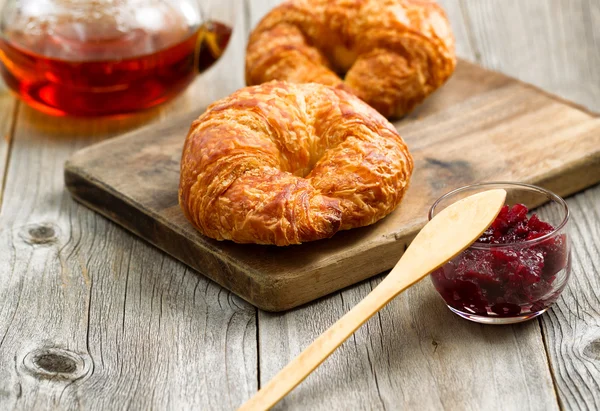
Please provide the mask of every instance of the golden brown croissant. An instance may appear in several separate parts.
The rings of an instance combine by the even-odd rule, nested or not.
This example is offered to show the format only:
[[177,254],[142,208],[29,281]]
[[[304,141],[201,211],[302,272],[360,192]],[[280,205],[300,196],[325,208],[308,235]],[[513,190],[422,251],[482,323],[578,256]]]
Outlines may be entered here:
[[213,104],[191,126],[182,153],[179,200],[186,217],[206,236],[219,240],[228,239],[241,243],[289,245],[330,237],[338,231],[371,224],[389,214],[400,202],[407,188],[414,163],[404,142],[395,129],[386,119],[358,98],[342,90],[316,84],[297,84],[274,81],[258,86],[244,88]]
[[246,57],[246,83],[250,85],[276,80],[296,82],[313,82],[342,87],[352,92],[387,117],[399,117],[405,115],[445,82],[453,72],[456,64],[453,35],[444,10],[433,0],[291,0],[280,5],[267,14],[250,35]]

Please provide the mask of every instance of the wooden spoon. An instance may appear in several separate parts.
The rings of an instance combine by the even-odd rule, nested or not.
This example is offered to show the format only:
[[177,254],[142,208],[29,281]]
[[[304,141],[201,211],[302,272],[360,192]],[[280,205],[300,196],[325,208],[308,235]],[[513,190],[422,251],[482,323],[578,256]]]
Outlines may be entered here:
[[240,411],[269,409],[301,382],[356,330],[397,295],[425,277],[430,273],[467,248],[489,227],[498,214],[505,201],[506,193],[502,188],[479,193],[460,200],[440,212],[421,230],[399,261],[384,280],[358,304],[322,334],[239,409]]

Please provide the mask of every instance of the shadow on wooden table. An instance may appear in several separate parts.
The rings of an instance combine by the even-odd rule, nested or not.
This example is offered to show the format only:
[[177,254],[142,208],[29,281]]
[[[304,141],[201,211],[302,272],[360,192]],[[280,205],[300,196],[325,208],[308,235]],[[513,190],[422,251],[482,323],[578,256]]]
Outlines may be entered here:
[[117,134],[121,134],[152,123],[161,119],[161,115],[164,110],[163,107],[155,108],[132,114],[98,117],[86,117],[54,116],[43,113],[32,108],[21,102],[18,114],[20,124],[26,124],[31,127],[35,132],[51,138],[55,138],[60,139],[65,138],[70,139],[74,137],[81,138],[92,137],[96,138],[101,137],[110,137]]
[[207,104],[203,101],[195,102],[188,93],[183,93],[173,99],[155,107],[128,114],[94,117],[57,116],[46,114],[35,109],[22,102],[17,102],[18,106],[14,113],[16,117],[13,122],[17,121],[20,128],[27,127],[35,134],[52,139],[67,139],[84,140],[89,137],[96,141],[127,133],[136,129],[153,124],[190,112],[197,112],[198,116]]

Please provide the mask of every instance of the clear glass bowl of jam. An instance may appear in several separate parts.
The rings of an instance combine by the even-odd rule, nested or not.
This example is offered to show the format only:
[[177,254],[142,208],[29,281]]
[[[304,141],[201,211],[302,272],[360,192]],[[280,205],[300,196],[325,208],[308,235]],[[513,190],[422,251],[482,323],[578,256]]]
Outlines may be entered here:
[[[431,274],[431,279],[435,288],[444,300],[451,311],[468,320],[489,324],[508,324],[521,322],[541,315],[556,301],[566,285],[571,271],[569,224],[569,212],[566,202],[554,193],[539,187],[517,183],[483,183],[460,188],[446,194],[434,203],[429,212],[429,219],[451,204],[469,195],[495,188],[501,188],[507,191],[507,202],[490,228],[469,248]],[[543,218],[528,209],[543,205]]]
[[188,86],[197,75],[212,65],[223,53],[231,36],[234,19],[234,0],[6,0],[0,16],[0,72],[9,89],[28,104],[44,112],[55,115],[93,116],[122,114],[151,107],[170,99]]

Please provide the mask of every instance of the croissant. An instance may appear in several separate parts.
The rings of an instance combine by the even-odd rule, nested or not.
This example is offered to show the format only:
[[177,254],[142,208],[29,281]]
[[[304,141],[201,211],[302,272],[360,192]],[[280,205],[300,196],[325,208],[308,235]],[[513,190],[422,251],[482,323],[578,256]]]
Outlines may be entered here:
[[185,215],[203,235],[219,240],[229,239],[239,243],[274,244],[280,246],[295,244],[331,237],[338,231],[372,224],[390,213],[400,202],[407,188],[413,167],[413,160],[403,140],[392,125],[376,111],[353,95],[343,90],[314,83],[300,84],[273,81],[257,86],[243,88],[226,98],[214,103],[192,124],[186,139],[182,155],[179,194],[179,201]]
[[442,8],[433,0],[290,0],[276,7],[262,19],[249,38],[246,57],[246,81],[249,86],[277,79],[293,82],[312,82],[341,87],[353,93],[387,117],[401,117],[409,112],[446,81],[454,71],[456,63],[454,41],[449,22]]

